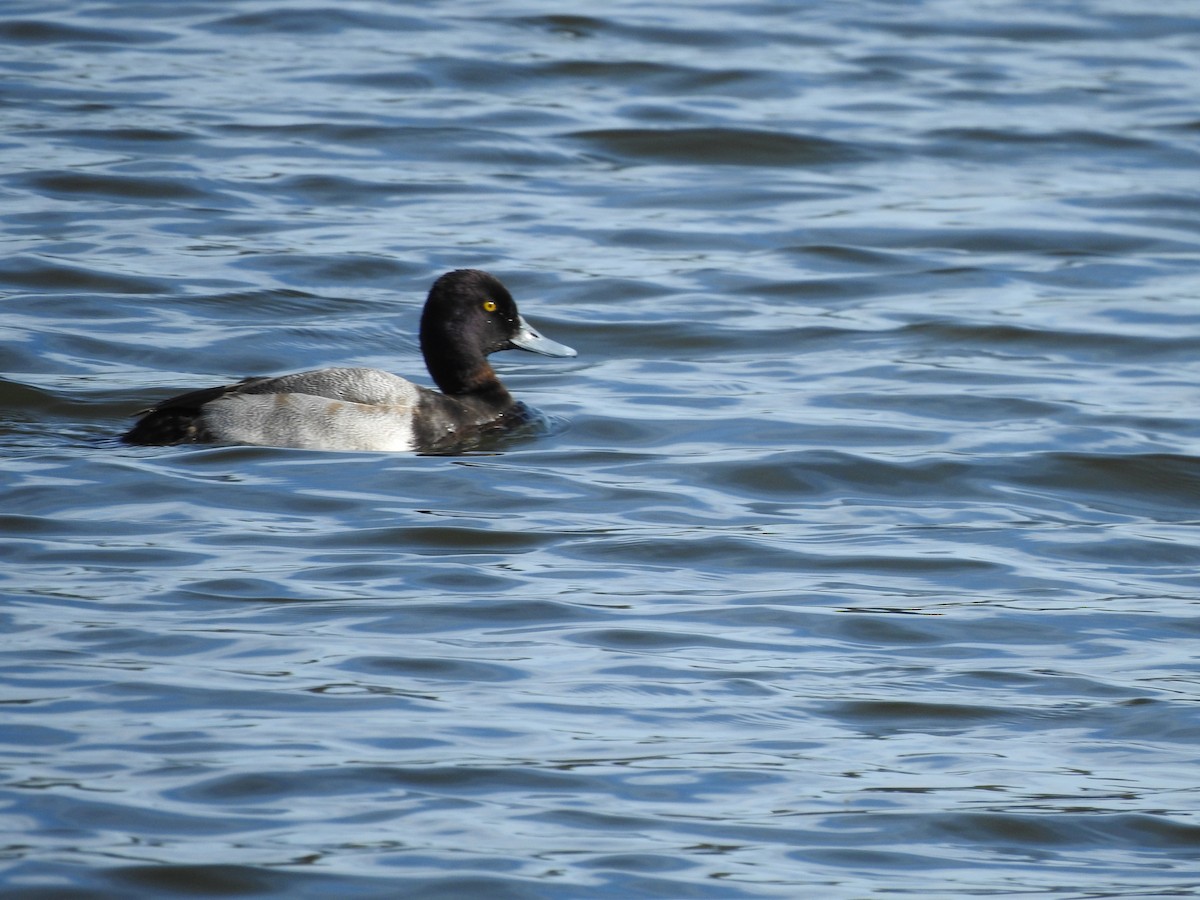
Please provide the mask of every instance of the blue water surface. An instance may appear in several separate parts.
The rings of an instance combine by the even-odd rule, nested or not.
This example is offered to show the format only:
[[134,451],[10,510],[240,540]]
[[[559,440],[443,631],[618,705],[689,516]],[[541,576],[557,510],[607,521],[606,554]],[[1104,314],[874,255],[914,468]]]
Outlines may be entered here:
[[[5,898],[253,897],[596,898],[1148,897],[1200,895],[1200,425],[1200,10],[1192,0],[1020,2],[615,2],[589,11],[536,2],[15,0],[0,11],[0,560],[0,887]],[[537,426],[465,454],[425,456],[221,447],[130,448],[115,441],[135,411],[185,389],[330,364],[379,366],[428,385],[415,336],[424,291],[440,272],[469,265],[502,277],[531,321],[581,354],[567,361],[506,352],[492,358],[509,388],[543,415]]]

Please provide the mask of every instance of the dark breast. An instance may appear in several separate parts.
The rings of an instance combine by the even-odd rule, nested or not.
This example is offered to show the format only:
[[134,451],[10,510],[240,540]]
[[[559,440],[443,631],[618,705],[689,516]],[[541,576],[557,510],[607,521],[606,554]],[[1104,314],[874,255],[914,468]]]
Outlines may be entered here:
[[423,452],[447,451],[476,444],[490,435],[501,433],[531,420],[531,413],[526,405],[513,399],[505,393],[508,403],[499,407],[493,398],[485,398],[467,395],[452,397],[433,392],[423,392],[414,414],[414,435],[418,449]]

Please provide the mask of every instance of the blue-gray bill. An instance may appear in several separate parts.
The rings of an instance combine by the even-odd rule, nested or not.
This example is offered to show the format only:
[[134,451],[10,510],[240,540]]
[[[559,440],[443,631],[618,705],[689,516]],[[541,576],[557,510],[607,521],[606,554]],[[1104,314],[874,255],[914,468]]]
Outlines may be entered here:
[[552,357],[575,357],[577,353],[575,349],[545,337],[537,331],[525,320],[523,316],[519,316],[520,332],[511,338],[512,344],[517,348]]

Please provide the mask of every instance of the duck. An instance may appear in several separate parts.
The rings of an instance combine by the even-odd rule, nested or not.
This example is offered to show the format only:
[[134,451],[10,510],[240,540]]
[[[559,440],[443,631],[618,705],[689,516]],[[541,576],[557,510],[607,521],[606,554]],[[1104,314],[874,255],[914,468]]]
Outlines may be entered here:
[[576,350],[543,336],[522,317],[509,290],[493,274],[477,269],[458,269],[439,276],[430,288],[420,320],[420,347],[428,371],[439,391],[376,368],[332,367],[275,376],[249,377],[235,383],[195,390],[167,399],[137,413],[138,420],[120,439],[130,445],[236,444],[319,450],[411,452],[444,452],[473,445],[485,435],[506,431],[533,420],[532,411],[508,392],[487,359],[491,353],[516,348],[551,357],[575,357]]

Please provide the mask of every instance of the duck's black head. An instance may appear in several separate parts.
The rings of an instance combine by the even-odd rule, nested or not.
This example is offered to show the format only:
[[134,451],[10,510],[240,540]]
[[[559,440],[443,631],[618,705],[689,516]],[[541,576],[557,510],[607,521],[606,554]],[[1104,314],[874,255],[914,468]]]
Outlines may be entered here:
[[543,337],[525,322],[507,288],[494,276],[481,270],[464,269],[448,272],[437,279],[430,290],[421,319],[420,332],[421,349],[430,373],[441,390],[448,395],[503,390],[486,359],[488,354],[502,350],[520,348],[550,356],[568,357],[576,355],[574,350]]

